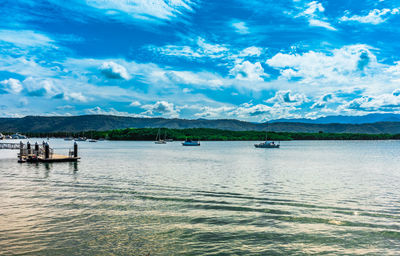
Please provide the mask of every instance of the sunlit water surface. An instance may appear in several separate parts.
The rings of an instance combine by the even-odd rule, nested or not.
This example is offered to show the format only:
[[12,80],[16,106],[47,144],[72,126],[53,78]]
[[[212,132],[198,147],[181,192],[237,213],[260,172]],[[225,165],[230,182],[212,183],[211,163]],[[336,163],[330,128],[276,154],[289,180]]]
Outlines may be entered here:
[[[179,142],[157,145],[151,142],[117,142],[106,141],[97,143],[79,142],[81,161],[77,163],[19,164],[16,160],[17,151],[0,150],[0,254],[49,255],[287,255],[291,254],[364,255],[398,255],[400,246],[400,141],[304,141],[282,142],[280,149],[255,149],[252,142],[202,142],[201,147],[182,147]],[[66,154],[74,142],[53,139],[50,143],[57,153]]]

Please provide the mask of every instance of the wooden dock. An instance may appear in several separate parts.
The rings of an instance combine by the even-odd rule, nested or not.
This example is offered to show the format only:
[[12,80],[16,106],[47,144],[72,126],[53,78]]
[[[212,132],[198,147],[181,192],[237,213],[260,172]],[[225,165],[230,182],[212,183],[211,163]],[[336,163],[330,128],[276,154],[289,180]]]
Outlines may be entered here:
[[67,156],[55,154],[54,154],[49,158],[38,157],[38,161],[41,162],[75,162],[79,160],[81,158],[79,157]]
[[14,149],[19,150],[18,157],[18,162],[23,163],[27,162],[31,163],[40,162],[44,162],[48,163],[53,162],[76,162],[81,158],[78,155],[78,146],[75,141],[73,148],[69,150],[68,156],[66,155],[54,154],[54,150],[50,147],[48,143],[44,142],[40,145],[36,142],[33,146],[29,142],[25,144],[21,142],[19,143],[0,143],[0,149]]

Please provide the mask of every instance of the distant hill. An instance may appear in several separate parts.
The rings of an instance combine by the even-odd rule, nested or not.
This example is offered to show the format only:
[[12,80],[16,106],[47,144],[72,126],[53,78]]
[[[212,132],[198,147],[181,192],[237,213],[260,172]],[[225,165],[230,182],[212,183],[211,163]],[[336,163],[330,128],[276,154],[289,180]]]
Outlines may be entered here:
[[400,114],[370,114],[362,116],[340,116],[342,115],[335,116],[331,116],[323,117],[315,119],[308,119],[304,118],[298,119],[279,119],[270,121],[270,123],[301,123],[324,124],[338,123],[347,124],[362,124],[366,123],[387,122],[400,122]]
[[61,117],[57,116],[52,117],[34,116],[29,116],[21,118],[0,118],[0,132],[49,132],[76,132],[94,130],[101,131],[126,128],[156,128],[161,127],[178,129],[193,128],[207,128],[238,131],[247,131],[251,130],[258,131],[265,131],[265,130],[281,132],[310,132],[353,133],[379,134],[383,133],[400,134],[400,122],[383,122],[356,124],[335,123],[327,124],[323,124],[292,122],[277,122],[268,124],[247,122],[231,119],[223,119],[213,120],[199,119],[195,120],[181,119],[149,118],[142,118],[126,117],[106,115],[84,115],[80,116]]

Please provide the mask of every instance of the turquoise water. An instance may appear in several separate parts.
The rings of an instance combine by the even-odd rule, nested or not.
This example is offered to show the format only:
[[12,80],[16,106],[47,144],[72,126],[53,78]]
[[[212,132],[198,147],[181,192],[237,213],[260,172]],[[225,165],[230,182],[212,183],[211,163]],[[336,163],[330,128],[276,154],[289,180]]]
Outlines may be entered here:
[[[80,163],[36,164],[17,164],[16,151],[0,150],[0,254],[47,255],[291,255],[315,254],[324,255],[397,255],[400,250],[400,141],[304,141],[282,142],[280,149],[255,149],[252,142],[202,142],[201,147],[182,147],[179,142],[157,145],[151,142],[114,142],[106,141],[97,143],[79,142],[81,159]],[[51,139],[50,144],[57,153],[67,153],[73,142]]]

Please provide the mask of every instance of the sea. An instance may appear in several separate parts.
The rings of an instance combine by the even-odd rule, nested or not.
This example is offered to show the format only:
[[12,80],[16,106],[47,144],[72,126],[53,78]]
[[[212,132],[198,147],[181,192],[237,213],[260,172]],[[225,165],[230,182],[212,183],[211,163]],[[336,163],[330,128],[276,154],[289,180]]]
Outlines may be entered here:
[[[201,147],[183,147],[179,141],[162,144],[145,141],[120,141],[78,142],[80,161],[76,163],[17,163],[17,150],[0,150],[0,255],[400,255],[400,141],[283,141],[279,149],[254,148],[254,142],[201,142]],[[56,154],[68,154],[74,142],[50,138],[49,143]],[[31,143],[40,142],[44,139],[30,139]]]

